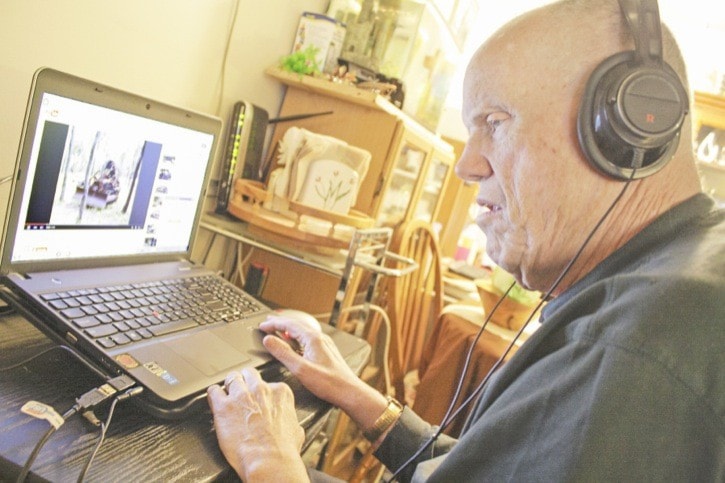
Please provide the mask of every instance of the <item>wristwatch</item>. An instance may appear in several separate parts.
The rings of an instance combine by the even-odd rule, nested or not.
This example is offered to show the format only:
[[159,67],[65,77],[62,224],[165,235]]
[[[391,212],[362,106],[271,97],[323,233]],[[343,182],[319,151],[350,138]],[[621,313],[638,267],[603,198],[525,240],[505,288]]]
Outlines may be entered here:
[[398,419],[403,410],[403,405],[395,399],[391,397],[388,397],[388,403],[384,411],[377,419],[371,428],[363,432],[363,435],[368,441],[373,442],[377,441]]

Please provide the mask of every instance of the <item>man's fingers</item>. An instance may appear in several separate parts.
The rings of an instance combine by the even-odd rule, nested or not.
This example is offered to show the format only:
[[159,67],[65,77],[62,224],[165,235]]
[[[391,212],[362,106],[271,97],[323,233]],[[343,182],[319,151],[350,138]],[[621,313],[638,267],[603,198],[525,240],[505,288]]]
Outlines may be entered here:
[[290,370],[294,373],[296,368],[300,365],[304,358],[299,354],[286,342],[275,336],[268,336],[263,339],[263,344],[268,351],[278,360]]
[[244,368],[241,372],[241,376],[246,385],[253,390],[257,388],[262,381],[261,375],[256,369],[252,368]]
[[246,384],[244,377],[239,371],[235,371],[228,374],[224,382],[224,389],[228,395],[236,395],[242,392],[247,391]]
[[226,396],[225,390],[219,385],[215,385],[207,387],[207,398],[210,406],[214,407],[217,403],[222,397]]

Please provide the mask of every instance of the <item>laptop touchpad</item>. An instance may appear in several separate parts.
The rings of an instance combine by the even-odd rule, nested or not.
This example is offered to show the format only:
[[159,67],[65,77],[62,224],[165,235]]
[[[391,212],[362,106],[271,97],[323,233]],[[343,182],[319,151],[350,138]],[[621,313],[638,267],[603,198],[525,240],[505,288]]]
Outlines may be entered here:
[[192,336],[175,340],[166,344],[175,353],[208,376],[212,376],[250,360],[247,356],[214,334],[208,331],[200,331]]

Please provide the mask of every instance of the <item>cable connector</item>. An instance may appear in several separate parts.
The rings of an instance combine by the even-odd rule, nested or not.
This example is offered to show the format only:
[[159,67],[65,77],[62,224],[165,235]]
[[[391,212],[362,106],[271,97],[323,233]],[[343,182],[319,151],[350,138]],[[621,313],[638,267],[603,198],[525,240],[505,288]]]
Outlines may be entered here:
[[130,377],[126,375],[121,375],[109,380],[104,384],[84,394],[75,400],[79,410],[83,411],[91,409],[112,396],[121,391],[131,388],[136,382]]
[[131,387],[133,388],[127,390],[123,393],[118,395],[116,399],[120,402],[125,400],[136,396],[142,393],[143,391],[143,387],[139,386],[135,386],[137,387]]

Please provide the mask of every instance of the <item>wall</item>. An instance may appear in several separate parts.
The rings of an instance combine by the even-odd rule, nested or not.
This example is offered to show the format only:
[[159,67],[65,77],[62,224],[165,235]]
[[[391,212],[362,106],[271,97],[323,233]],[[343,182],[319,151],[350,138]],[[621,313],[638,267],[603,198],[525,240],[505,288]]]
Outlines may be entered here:
[[[29,88],[34,71],[41,66],[52,67],[162,101],[227,118],[235,100],[243,98],[267,109],[275,116],[284,91],[279,83],[265,77],[262,71],[290,51],[300,14],[304,11],[324,11],[328,0],[126,0],[119,2],[107,0],[1,0],[0,5],[0,179],[13,173]],[[5,218],[10,183],[0,185],[0,220]],[[238,11],[225,64],[225,50],[236,6]]]
[[[690,85],[691,89],[716,93],[725,83],[725,59],[720,48],[725,42],[725,3],[721,0],[659,0],[661,20],[667,24],[678,40],[687,64]],[[465,141],[468,136],[461,120],[462,84],[466,65],[477,48],[484,40],[505,23],[521,13],[553,2],[553,0],[519,0],[508,2],[489,3],[483,0],[478,0],[480,5],[475,28],[468,37],[459,67],[452,81],[451,86],[437,130],[445,136]]]

